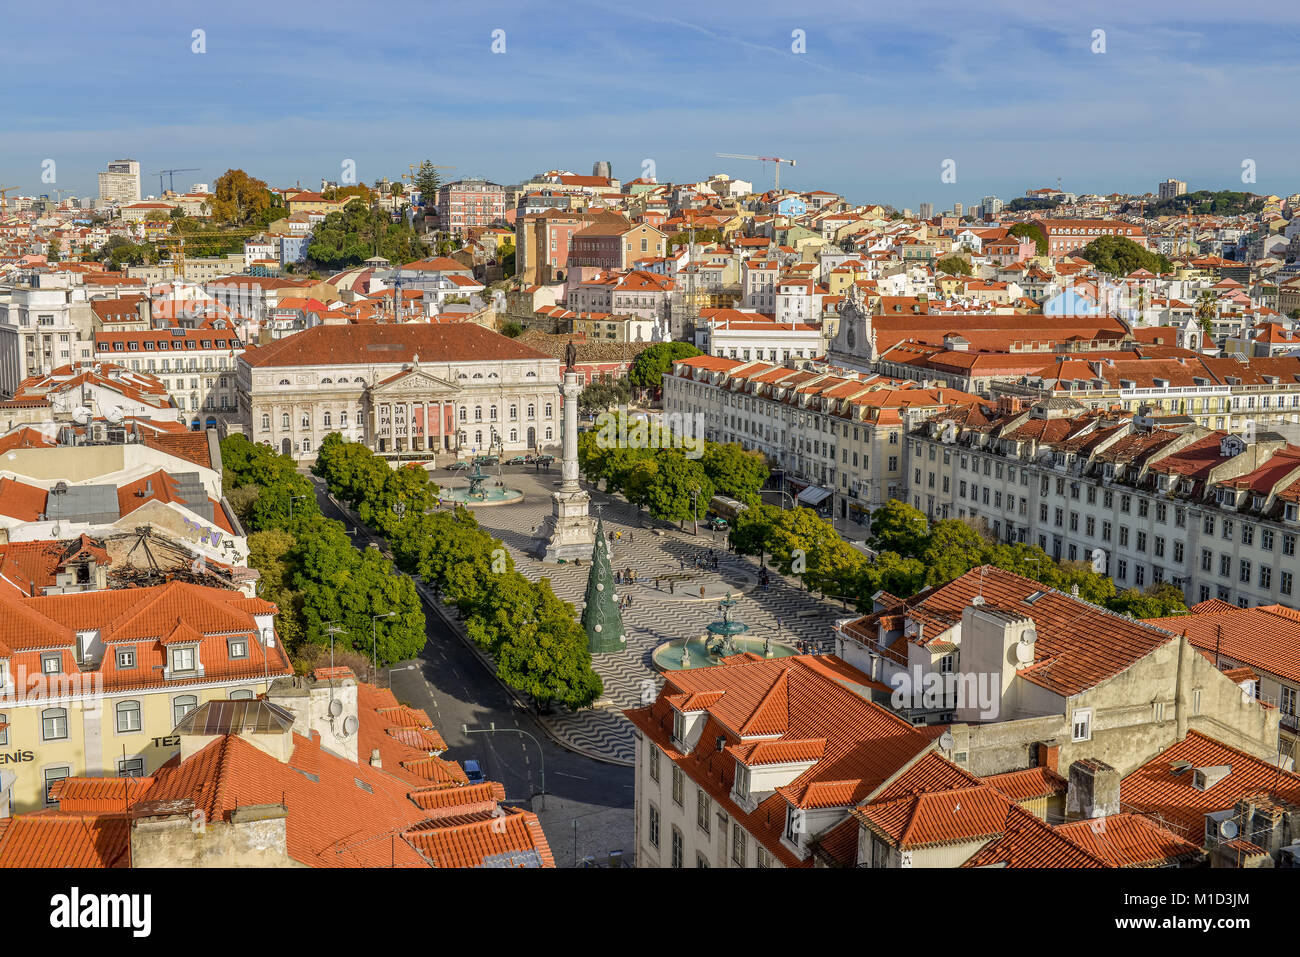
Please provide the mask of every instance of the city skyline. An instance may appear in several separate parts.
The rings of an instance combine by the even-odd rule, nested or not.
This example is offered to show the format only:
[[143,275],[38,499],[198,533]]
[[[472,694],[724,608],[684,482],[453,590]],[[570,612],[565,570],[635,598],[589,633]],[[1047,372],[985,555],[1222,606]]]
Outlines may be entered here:
[[[794,13],[761,4],[738,26],[722,13],[696,9],[677,17],[583,3],[587,15],[558,21],[517,6],[450,23],[435,12],[381,6],[364,22],[341,21],[338,6],[257,9],[257,33],[231,28],[255,8],[235,3],[220,20],[193,4],[129,25],[95,9],[60,27],[61,50],[71,58],[97,59],[106,85],[121,91],[104,105],[71,74],[47,74],[41,95],[16,104],[0,154],[0,179],[26,193],[94,195],[96,174],[113,158],[139,159],[145,195],[160,168],[199,167],[184,182],[211,182],[227,168],[242,168],[275,187],[339,179],[344,160],[354,160],[360,181],[396,176],[424,158],[456,166],[446,177],[481,176],[507,184],[552,167],[587,173],[596,160],[610,160],[619,179],[635,179],[652,160],[658,181],[690,182],[721,171],[766,188],[772,181],[771,165],[715,158],[716,151],[795,157],[799,166],[782,170],[783,186],[839,191],[855,202],[945,208],[993,194],[1006,199],[1057,181],[1069,192],[1146,192],[1171,175],[1196,188],[1287,194],[1296,189],[1295,136],[1277,121],[1297,70],[1283,50],[1300,32],[1300,14],[1280,7],[1234,9],[1231,22],[1206,2],[1178,6],[1179,25],[1150,27],[1151,9],[1045,13],[1011,0],[984,11],[928,16],[931,4],[863,13],[843,4]],[[0,68],[15,87],[46,56],[40,45],[9,51]],[[13,36],[47,30],[49,11],[15,10]],[[1215,138],[1206,132],[1206,116],[1231,116],[1241,136]],[[943,162],[956,162],[956,183],[941,182]],[[1242,162],[1255,162],[1256,183],[1242,183]],[[46,159],[56,161],[55,183],[41,181]]]

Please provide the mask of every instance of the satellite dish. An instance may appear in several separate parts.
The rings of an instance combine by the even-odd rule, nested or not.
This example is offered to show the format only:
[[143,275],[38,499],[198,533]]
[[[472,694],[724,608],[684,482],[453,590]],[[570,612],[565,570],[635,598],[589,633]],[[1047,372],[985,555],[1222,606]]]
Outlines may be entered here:
[[120,424],[124,418],[124,410],[119,406],[115,406],[107,410],[106,417],[109,423],[115,425]]
[[1016,654],[1017,660],[1020,664],[1026,665],[1034,661],[1034,643],[1022,640],[1016,644]]
[[350,736],[358,731],[359,721],[355,716],[350,715],[343,721],[343,732],[345,736]]
[[341,713],[343,709],[343,703],[338,699],[331,699],[329,706],[329,712],[332,717],[338,717]]
[[83,405],[76,408],[73,413],[73,418],[75,422],[81,425],[87,424],[93,416],[93,410],[88,407]]
[[940,736],[938,740],[939,747],[943,750],[950,751],[954,748],[955,740],[951,732],[945,731]]
[[1227,819],[1219,823],[1218,831],[1221,837],[1230,841],[1236,838],[1238,834],[1238,827],[1235,821],[1231,819]]

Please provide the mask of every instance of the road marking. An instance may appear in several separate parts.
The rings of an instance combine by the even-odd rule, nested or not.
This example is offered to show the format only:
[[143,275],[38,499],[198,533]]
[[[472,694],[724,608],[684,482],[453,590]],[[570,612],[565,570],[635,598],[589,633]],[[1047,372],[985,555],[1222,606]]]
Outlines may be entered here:
[[588,778],[563,772],[557,771],[552,773],[554,773],[558,775],[571,778],[582,781],[586,781],[591,780]]

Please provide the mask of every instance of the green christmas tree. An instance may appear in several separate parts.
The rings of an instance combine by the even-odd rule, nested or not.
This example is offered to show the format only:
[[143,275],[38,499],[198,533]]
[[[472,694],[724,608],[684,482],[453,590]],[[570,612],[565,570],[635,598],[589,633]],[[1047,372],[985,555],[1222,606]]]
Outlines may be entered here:
[[582,622],[588,636],[589,650],[592,654],[618,652],[626,650],[626,638],[623,623],[614,590],[614,580],[609,543],[603,528],[603,521],[598,518],[592,560],[587,584]]

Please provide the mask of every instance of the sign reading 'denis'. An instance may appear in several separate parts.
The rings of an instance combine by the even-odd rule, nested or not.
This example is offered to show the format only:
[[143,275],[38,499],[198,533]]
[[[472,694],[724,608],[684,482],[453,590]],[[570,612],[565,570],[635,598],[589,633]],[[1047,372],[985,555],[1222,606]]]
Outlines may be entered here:
[[124,928],[132,930],[134,937],[141,938],[150,936],[152,900],[150,894],[82,894],[75,885],[68,894],[56,894],[51,899],[50,926],[57,929]]

